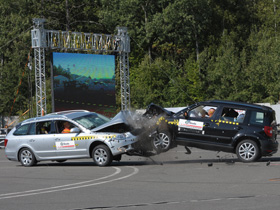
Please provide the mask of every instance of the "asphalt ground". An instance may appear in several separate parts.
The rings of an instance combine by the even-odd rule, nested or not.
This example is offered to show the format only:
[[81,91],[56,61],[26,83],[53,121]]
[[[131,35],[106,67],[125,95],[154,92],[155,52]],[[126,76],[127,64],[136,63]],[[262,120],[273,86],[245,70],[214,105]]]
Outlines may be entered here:
[[259,162],[249,163],[243,163],[238,161],[235,155],[191,148],[192,154],[186,154],[184,147],[177,147],[165,153],[149,158],[124,156],[120,162],[115,162],[109,167],[99,167],[94,164],[91,159],[69,160],[65,163],[47,162],[40,162],[36,167],[22,167],[19,162],[8,161],[5,157],[4,149],[0,149],[0,210],[89,210],[94,209],[137,210],[192,209],[239,210],[260,209],[279,210],[280,206],[280,151],[272,157],[263,158]]

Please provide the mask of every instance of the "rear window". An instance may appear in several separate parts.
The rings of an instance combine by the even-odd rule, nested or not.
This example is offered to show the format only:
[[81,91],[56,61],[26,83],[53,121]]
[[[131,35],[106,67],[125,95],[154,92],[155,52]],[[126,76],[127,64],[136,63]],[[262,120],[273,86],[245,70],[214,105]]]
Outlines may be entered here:
[[14,133],[14,135],[27,135],[28,130],[29,128],[29,124],[26,124],[22,126],[17,129]]
[[254,124],[263,125],[264,123],[264,112],[255,111],[251,111],[250,121],[249,122],[250,124]]

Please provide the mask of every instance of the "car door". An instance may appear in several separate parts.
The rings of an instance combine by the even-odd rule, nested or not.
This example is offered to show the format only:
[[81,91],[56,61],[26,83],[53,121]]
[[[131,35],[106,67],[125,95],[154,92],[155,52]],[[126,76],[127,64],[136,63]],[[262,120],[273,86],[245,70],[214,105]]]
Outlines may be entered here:
[[[56,157],[56,151],[54,146],[55,146],[53,135],[48,132],[47,130],[48,128],[49,129],[51,125],[51,121],[41,121],[43,122],[39,122],[33,123],[31,124],[29,130],[29,135],[25,136],[27,142],[30,146],[35,154],[41,159],[52,159]],[[43,128],[47,128],[46,129],[43,132]]]
[[215,124],[216,142],[225,146],[230,145],[232,144],[232,140],[235,135],[242,130],[246,128],[243,126],[243,122],[245,118],[246,113],[246,109],[228,105],[223,107],[222,108],[222,112],[217,116],[217,120],[215,120]]
[[[176,136],[176,140],[179,141],[184,142],[191,146],[197,146],[203,144],[208,145],[206,144],[211,144],[215,139],[214,134],[215,134],[214,130],[215,124],[215,116],[216,116],[215,112],[217,112],[218,106],[214,106],[210,104],[203,104],[195,107],[189,110],[187,114],[188,115],[182,116],[177,120],[179,120],[178,124],[178,128]],[[209,116],[208,113],[212,113],[210,112],[214,112],[214,116]]]
[[[71,130],[73,128],[79,128],[79,126],[72,122],[64,120],[56,120],[55,122],[54,120],[55,134],[54,132],[55,140],[55,144],[57,156],[60,158],[72,158],[87,157],[89,156],[88,149],[88,141],[86,141],[86,138],[74,138],[76,137],[80,137],[86,135],[82,132],[78,133],[71,133],[73,132],[65,133],[61,133],[64,129],[63,124],[66,122],[70,123]],[[81,140],[76,140],[78,139],[83,139]]]

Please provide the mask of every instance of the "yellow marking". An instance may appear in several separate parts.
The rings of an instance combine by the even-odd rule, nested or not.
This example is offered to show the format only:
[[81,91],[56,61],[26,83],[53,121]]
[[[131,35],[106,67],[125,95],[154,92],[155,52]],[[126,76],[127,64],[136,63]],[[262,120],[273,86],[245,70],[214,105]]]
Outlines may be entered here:
[[161,117],[160,117],[156,123],[158,126],[160,123],[160,122],[165,120],[167,122],[165,118],[163,116]]
[[176,120],[172,121],[166,121],[168,124],[177,125],[179,124],[179,120]]
[[98,139],[96,138],[107,139],[116,138],[116,135],[97,135],[93,136],[88,136],[76,137],[72,137],[71,140],[74,141],[83,140]]
[[[220,123],[230,124],[231,125],[239,125],[239,123],[230,121],[218,120],[219,121],[216,120],[214,121],[219,123],[215,123],[219,126]],[[213,121],[212,120],[212,122],[213,122]]]
[[[162,116],[163,117],[160,117],[156,123],[158,125],[162,122],[160,121],[164,121],[168,123],[168,124],[177,125],[178,127],[179,123],[179,120],[169,121]],[[239,123],[229,121],[221,120],[211,120],[211,122],[215,122],[219,127],[220,123],[221,123],[233,125],[239,125]]]

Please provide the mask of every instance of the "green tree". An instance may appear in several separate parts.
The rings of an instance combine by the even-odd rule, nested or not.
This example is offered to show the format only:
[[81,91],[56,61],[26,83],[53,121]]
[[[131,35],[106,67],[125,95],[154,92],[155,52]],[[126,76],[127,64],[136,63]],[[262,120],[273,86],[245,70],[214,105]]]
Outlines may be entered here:
[[[228,100],[245,101],[247,100],[246,93],[247,89],[246,88],[246,82],[247,80],[246,75],[241,68],[242,65],[240,61],[240,54],[237,48],[235,47],[234,43],[231,39],[231,37],[225,34],[222,43],[217,51],[217,56],[210,61],[208,67],[206,71],[206,75],[209,88],[206,90],[208,97],[205,99],[221,99]],[[245,56],[244,54],[241,55]]]
[[166,55],[171,58],[177,60],[178,64],[184,62],[186,57],[191,57],[196,54],[196,60],[199,61],[199,55],[206,45],[208,38],[211,34],[211,21],[212,9],[210,1],[206,0],[197,0],[193,1],[183,0],[177,0],[165,7],[162,13],[157,13],[152,23],[156,27],[155,33],[157,38],[154,42],[154,48],[159,52]]
[[[18,110],[27,108],[29,95],[28,88],[27,74],[23,74],[27,60],[31,45],[30,38],[30,32],[32,23],[30,11],[33,11],[34,7],[32,7],[32,1],[8,1],[1,0],[0,3],[1,13],[0,34],[1,32],[0,41],[0,47],[1,63],[0,70],[1,74],[0,95],[0,113],[7,115],[12,114],[12,115],[16,114]],[[19,93],[17,91],[19,87]],[[14,99],[16,100],[14,104]],[[13,108],[11,113],[12,106]]]
[[274,103],[279,100],[279,95],[280,91],[279,86],[280,64],[280,57],[279,55],[280,43],[275,41],[275,37],[270,37],[269,33],[261,32],[257,32],[256,34],[252,34],[249,44],[250,44],[251,54],[251,59],[247,69],[249,89],[248,91],[249,97],[251,102],[267,102]]
[[131,75],[131,89],[132,105],[136,108],[144,108],[149,104],[153,102],[159,104],[163,106],[170,106],[174,104],[172,97],[170,94],[170,87],[174,86],[172,79],[172,71],[174,68],[170,61],[164,61],[159,58],[152,62],[150,60],[148,56],[146,56],[137,69],[132,68]]

